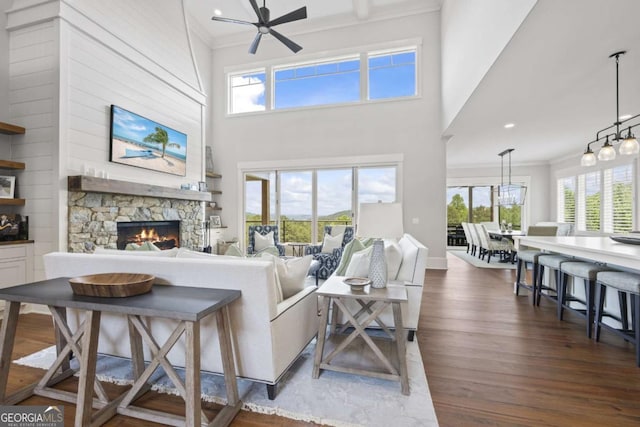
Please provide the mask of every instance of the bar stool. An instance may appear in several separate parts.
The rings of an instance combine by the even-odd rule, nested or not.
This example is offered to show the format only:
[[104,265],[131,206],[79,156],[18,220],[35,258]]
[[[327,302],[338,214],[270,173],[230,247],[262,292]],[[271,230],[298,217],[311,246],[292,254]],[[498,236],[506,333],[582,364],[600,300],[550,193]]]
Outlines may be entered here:
[[[634,344],[636,351],[636,365],[640,368],[640,275],[623,272],[598,272],[597,277],[595,325],[595,340],[599,341],[601,328],[604,327]],[[621,304],[621,317],[622,329],[617,329],[602,322],[604,302],[606,291],[606,286],[618,290],[619,298],[621,293],[625,293],[625,302],[627,293],[631,294],[632,320],[632,328],[630,331],[626,322],[626,304]]]
[[[594,294],[596,278],[598,273],[609,270],[608,268],[593,263],[576,261],[563,262],[560,266],[560,269],[563,276],[560,285],[558,301],[558,316],[559,320],[563,320],[563,313],[565,308],[569,309],[585,317],[586,319],[586,335],[591,338],[594,319]],[[584,301],[572,295],[567,295],[567,281],[569,275],[574,278],[579,278],[585,280],[585,299]],[[578,309],[570,306],[570,302],[578,302],[585,305],[585,309]]]
[[[516,288],[515,292],[516,296],[519,295],[519,291],[521,287],[531,291],[532,297],[532,304],[536,306],[536,289],[538,281],[538,272],[539,274],[538,261],[539,257],[544,253],[540,251],[527,249],[528,250],[519,250],[517,253],[516,282]],[[532,284],[530,285],[526,283],[526,272],[528,264],[531,264],[533,272]],[[522,272],[523,266],[525,271],[525,281],[522,280]]]
[[[560,289],[561,279],[562,281],[562,275],[560,267],[562,263],[571,261],[574,259],[563,255],[544,253],[538,256],[538,266],[539,270],[537,276],[538,283],[536,287],[537,293],[537,299],[536,306],[540,304],[541,297],[544,296],[555,301],[557,301]],[[550,287],[543,284],[544,272],[545,267],[549,268],[553,272],[554,272],[556,288]],[[543,290],[547,291],[551,291],[555,293],[555,295],[553,295],[542,293]]]

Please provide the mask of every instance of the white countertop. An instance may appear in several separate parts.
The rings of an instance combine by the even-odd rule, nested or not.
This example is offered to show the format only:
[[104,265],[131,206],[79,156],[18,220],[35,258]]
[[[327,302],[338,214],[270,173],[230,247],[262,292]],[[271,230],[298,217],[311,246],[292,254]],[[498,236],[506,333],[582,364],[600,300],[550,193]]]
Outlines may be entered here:
[[608,237],[584,236],[554,236],[550,237],[542,236],[514,236],[517,248],[521,245],[540,249],[594,261],[628,268],[636,270],[640,270],[640,245],[635,245],[616,242]]

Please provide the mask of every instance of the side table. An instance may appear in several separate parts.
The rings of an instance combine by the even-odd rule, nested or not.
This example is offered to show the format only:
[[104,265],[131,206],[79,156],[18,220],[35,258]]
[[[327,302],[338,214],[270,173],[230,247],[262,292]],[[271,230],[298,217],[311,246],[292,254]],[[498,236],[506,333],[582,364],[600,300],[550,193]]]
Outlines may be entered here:
[[292,248],[292,255],[295,256],[300,257],[304,256],[305,249],[309,244],[310,243],[292,242],[288,242],[284,245],[289,246]]
[[[400,304],[407,301],[407,293],[404,286],[390,285],[381,289],[372,288],[368,285],[361,291],[352,291],[351,287],[343,283],[345,277],[337,276],[330,276],[316,292],[318,297],[322,297],[321,317],[320,321],[312,377],[317,380],[322,369],[368,376],[378,378],[399,381],[401,385],[401,392],[405,395],[410,395],[406,359],[405,332],[403,327]],[[340,353],[358,336],[364,340],[384,367],[385,372],[357,367],[332,364],[333,359]],[[333,303],[333,319],[338,308],[345,316],[349,324],[341,329],[346,330],[349,325],[355,329],[342,340],[336,340],[336,346],[326,356],[323,351],[328,340],[327,333],[327,325],[330,303]],[[366,329],[374,320],[385,331],[393,343],[398,363],[395,367],[374,341],[374,338],[367,333]],[[394,334],[378,317],[388,305],[392,305],[395,328]],[[347,300],[354,300],[362,307],[357,313],[351,313],[343,301]],[[332,320],[331,335],[335,337],[335,320]]]

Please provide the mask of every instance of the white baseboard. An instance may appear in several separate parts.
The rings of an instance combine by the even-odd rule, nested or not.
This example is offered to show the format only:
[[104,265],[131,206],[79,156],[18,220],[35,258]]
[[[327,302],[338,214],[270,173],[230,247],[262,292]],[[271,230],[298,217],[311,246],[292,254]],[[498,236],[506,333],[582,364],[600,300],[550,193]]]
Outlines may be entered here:
[[446,257],[428,257],[427,259],[426,268],[429,269],[446,270],[448,269],[448,265]]

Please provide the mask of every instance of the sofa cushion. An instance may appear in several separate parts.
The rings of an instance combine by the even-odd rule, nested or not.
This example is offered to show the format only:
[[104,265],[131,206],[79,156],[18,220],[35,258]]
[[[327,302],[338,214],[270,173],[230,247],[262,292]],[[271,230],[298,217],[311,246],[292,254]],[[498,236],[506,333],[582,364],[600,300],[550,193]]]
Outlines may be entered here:
[[339,276],[345,276],[347,268],[351,260],[354,253],[364,250],[365,246],[361,240],[357,239],[354,239],[345,245],[339,265],[334,273]]
[[179,249],[177,248],[173,248],[169,250],[160,250],[156,251],[142,250],[131,250],[127,251],[114,249],[106,249],[102,247],[96,247],[93,254],[110,255],[124,255],[161,257],[176,257]]
[[384,239],[384,250],[385,258],[387,266],[388,278],[392,280],[396,278],[403,260],[403,255],[402,250],[399,244],[396,240],[392,239]]
[[399,240],[399,245],[402,250],[402,261],[395,280],[404,281],[413,281],[414,275],[419,253],[419,248],[412,243],[408,238],[404,237]]
[[340,234],[334,236],[327,234],[325,234],[322,246],[321,253],[333,253],[334,249],[341,248],[344,235]]
[[274,232],[272,231],[264,235],[254,231],[254,251],[259,251],[265,249],[269,247],[275,247]]
[[284,259],[278,256],[274,256],[270,254],[263,254],[262,259],[271,259],[274,263],[278,280],[280,287],[283,301],[305,289],[305,280],[308,273],[310,264],[313,259],[311,255],[299,257]]

